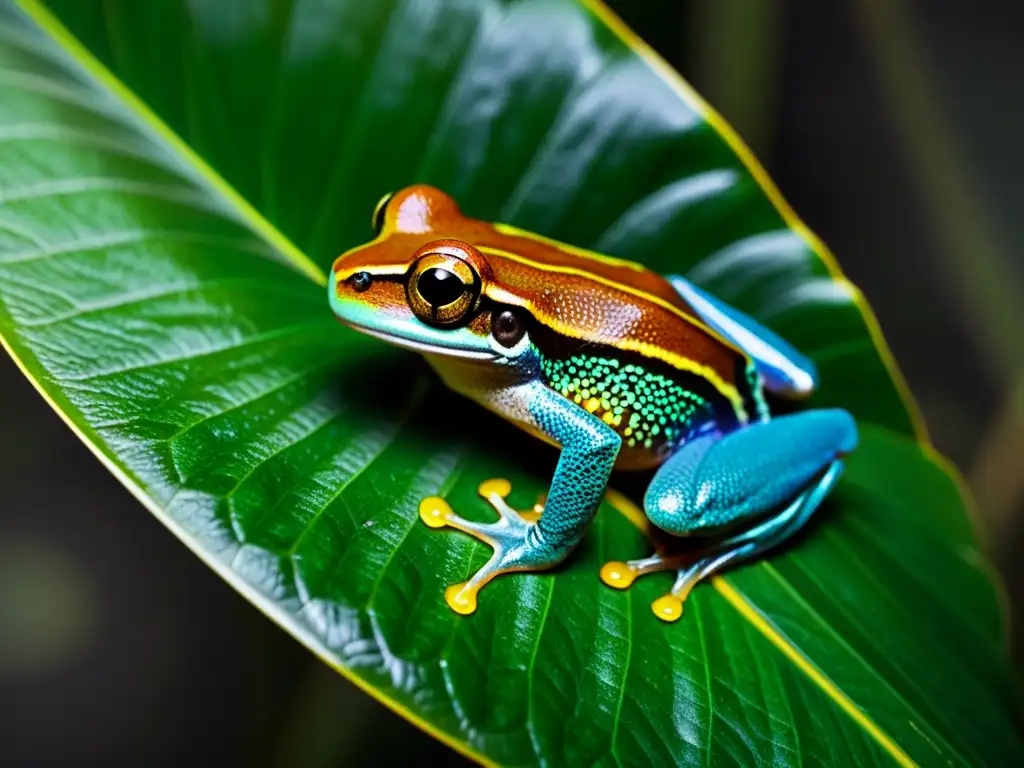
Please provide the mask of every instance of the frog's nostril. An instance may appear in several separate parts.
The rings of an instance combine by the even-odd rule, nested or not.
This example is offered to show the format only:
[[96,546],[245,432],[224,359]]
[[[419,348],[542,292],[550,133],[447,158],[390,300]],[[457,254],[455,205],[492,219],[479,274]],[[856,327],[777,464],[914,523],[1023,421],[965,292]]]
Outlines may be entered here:
[[352,279],[352,284],[355,291],[360,293],[366,291],[372,285],[372,276],[367,272],[363,271],[355,274]]

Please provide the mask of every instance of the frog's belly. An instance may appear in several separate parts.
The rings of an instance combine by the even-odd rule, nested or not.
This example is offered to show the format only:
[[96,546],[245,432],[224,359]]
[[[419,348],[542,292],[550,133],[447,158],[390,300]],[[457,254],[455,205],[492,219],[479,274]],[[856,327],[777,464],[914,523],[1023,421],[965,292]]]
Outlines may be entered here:
[[624,470],[639,470],[652,469],[661,465],[671,454],[673,450],[667,447],[660,450],[635,446],[631,447],[623,444],[615,464],[615,469]]
[[[488,410],[537,439],[556,448],[561,448],[560,444],[539,428],[520,399],[506,396],[500,390],[486,393],[467,393],[471,399]],[[627,446],[628,441],[624,440],[616,461],[615,469],[638,470],[653,468],[661,464],[671,452],[671,448],[661,445],[646,447],[642,445]],[[616,430],[620,435],[622,430]]]
[[[637,395],[624,395],[621,404],[613,396],[609,398],[577,396],[575,392],[561,393],[569,401],[586,410],[614,430],[623,439],[615,466],[617,470],[641,470],[655,468],[665,461],[690,434],[711,422],[721,423],[712,404],[683,390],[673,393],[651,387]],[[530,412],[528,392],[538,383],[534,380],[519,382],[510,381],[508,372],[495,367],[484,367],[446,358],[427,356],[449,388],[472,400],[544,442],[557,447],[558,443],[540,430]]]
[[[635,471],[650,470],[658,467],[674,453],[682,443],[669,444],[665,442],[647,447],[640,445],[629,446],[628,442],[624,440],[614,466],[615,470]],[[506,420],[510,421],[523,430],[540,440],[555,447],[560,447],[557,443],[531,424],[509,419],[506,415]]]

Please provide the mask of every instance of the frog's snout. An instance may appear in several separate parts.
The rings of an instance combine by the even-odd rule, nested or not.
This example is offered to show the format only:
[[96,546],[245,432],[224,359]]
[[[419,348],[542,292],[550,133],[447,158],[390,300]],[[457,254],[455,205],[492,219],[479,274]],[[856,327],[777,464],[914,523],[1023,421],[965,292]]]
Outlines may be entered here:
[[347,273],[332,270],[329,278],[328,295],[331,308],[340,321],[353,325],[374,327],[385,317],[406,319],[412,317],[405,299],[403,286],[400,281],[386,279],[365,270]]

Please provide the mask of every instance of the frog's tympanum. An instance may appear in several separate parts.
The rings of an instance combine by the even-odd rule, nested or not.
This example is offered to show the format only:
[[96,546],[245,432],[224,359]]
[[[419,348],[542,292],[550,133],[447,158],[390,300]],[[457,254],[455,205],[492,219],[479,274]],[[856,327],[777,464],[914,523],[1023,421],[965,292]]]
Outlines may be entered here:
[[593,253],[511,227],[468,218],[442,191],[418,184],[383,199],[373,215],[377,238],[340,256],[334,265],[329,287],[330,306],[341,321],[361,331],[423,354],[449,387],[562,450],[544,504],[522,513],[508,506],[509,482],[490,479],[479,490],[498,513],[498,521],[480,524],[457,516],[444,500],[434,497],[422,501],[419,514],[428,526],[456,528],[492,546],[494,555],[470,580],[447,588],[446,600],[456,612],[473,613],[479,590],[495,576],[512,571],[540,571],[560,562],[577,546],[594,516],[613,469],[657,469],[644,497],[644,513],[652,524],[675,537],[699,537],[699,546],[672,555],[665,550],[643,560],[606,563],[600,577],[611,587],[626,588],[641,574],[670,569],[678,572],[672,591],[652,604],[655,614],[668,621],[679,618],[686,595],[697,582],[725,567],[753,557],[787,539],[805,523],[836,483],[843,469],[841,458],[857,446],[855,421],[845,410],[807,410],[772,418],[764,393],[791,399],[807,397],[818,385],[814,364],[777,335],[680,276],[660,276],[638,264]]

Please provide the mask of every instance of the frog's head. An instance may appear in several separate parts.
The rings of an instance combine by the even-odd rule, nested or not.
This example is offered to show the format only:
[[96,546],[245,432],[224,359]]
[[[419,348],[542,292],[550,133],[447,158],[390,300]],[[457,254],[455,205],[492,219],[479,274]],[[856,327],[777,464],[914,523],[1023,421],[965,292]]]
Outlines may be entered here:
[[417,184],[380,200],[372,218],[378,236],[368,243],[348,251],[336,260],[330,275],[329,293],[331,308],[342,322],[356,329],[398,345],[424,353],[484,362],[517,357],[528,347],[524,314],[514,308],[498,305],[486,299],[486,289],[495,277],[486,259],[470,242],[479,223],[462,215],[453,199],[434,188]]

